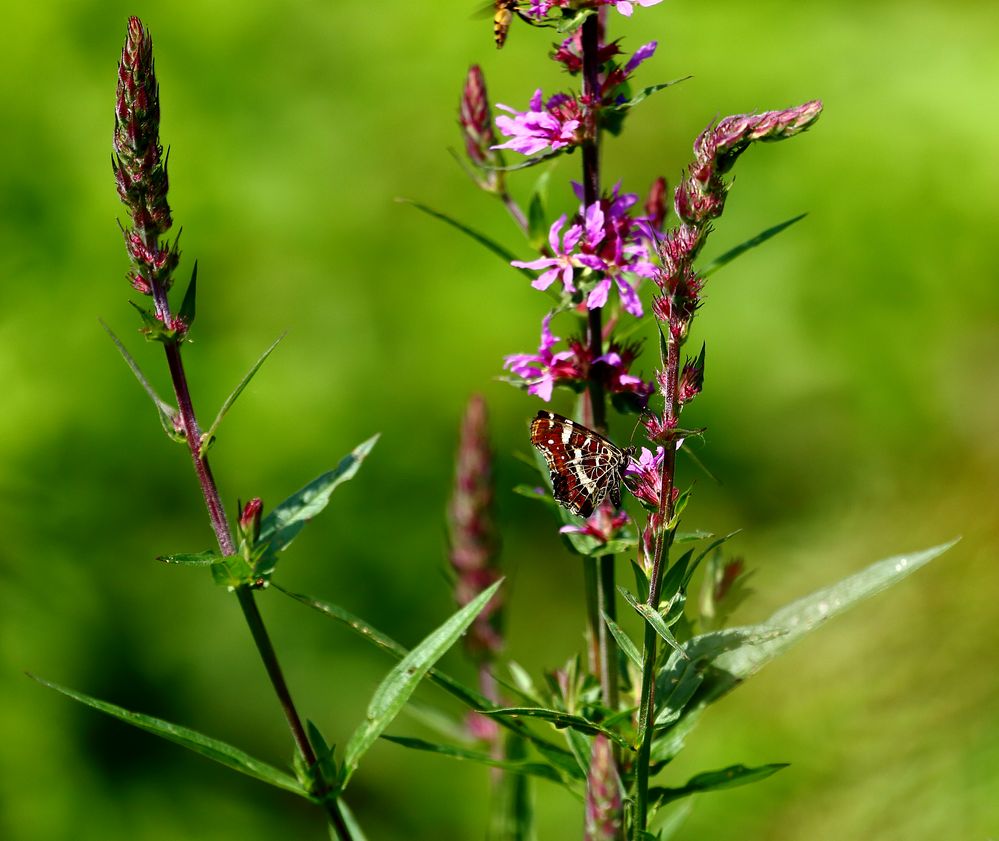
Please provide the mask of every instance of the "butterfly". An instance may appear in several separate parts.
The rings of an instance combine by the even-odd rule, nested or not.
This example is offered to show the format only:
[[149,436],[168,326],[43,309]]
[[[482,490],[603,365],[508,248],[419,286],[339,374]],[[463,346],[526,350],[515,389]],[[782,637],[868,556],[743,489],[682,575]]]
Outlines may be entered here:
[[531,442],[544,456],[549,467],[554,497],[564,508],[587,519],[606,496],[618,508],[621,503],[621,486],[626,468],[635,451],[634,447],[620,448],[598,433],[561,415],[541,410],[531,423]]

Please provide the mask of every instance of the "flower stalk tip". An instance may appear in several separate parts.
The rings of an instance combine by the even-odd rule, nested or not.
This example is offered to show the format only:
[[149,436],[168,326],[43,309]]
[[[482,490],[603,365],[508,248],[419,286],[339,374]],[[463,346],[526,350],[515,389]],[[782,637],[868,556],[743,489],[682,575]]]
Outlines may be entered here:
[[[497,562],[498,544],[493,517],[494,489],[492,470],[493,457],[488,437],[488,417],[484,399],[477,395],[470,399],[461,427],[453,492],[448,510],[449,539],[449,561],[455,576],[455,600],[463,606],[501,577]],[[492,659],[502,648],[501,617],[502,597],[498,592],[479,616],[464,639],[467,651],[474,659],[485,662]]]
[[622,826],[622,807],[621,786],[610,741],[603,735],[597,735],[593,742],[586,794],[584,841],[618,841]]

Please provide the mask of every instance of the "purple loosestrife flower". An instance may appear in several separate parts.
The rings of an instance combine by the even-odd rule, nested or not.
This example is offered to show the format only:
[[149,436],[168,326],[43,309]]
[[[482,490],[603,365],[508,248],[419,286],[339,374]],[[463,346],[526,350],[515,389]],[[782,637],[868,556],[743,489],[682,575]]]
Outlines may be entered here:
[[664,449],[661,445],[654,454],[648,449],[643,446],[637,460],[633,459],[626,468],[625,475],[629,489],[637,499],[652,508],[658,508],[660,502],[662,465],[664,457]]
[[[453,492],[448,511],[450,545],[449,560],[456,577],[455,598],[458,604],[463,606],[501,577],[497,563],[498,545],[492,515],[494,492],[492,476],[492,454],[488,439],[488,421],[485,403],[481,396],[473,396],[469,402],[461,427]],[[464,639],[466,649],[472,657],[481,662],[488,662],[502,649],[501,618],[502,598],[498,592],[479,616]]]
[[585,841],[616,841],[620,836],[622,825],[622,806],[621,785],[614,759],[612,746],[605,735],[596,735],[593,742],[589,772],[587,778],[584,837]]
[[[635,5],[646,7],[656,5],[662,0],[591,0],[587,5],[597,8],[604,6],[614,6],[622,15],[629,16],[633,13]],[[552,8],[569,8],[572,0],[531,0],[531,4],[526,14],[536,19],[544,19]]]
[[545,291],[557,278],[561,278],[563,287],[567,293],[573,294],[577,291],[573,283],[574,263],[571,255],[582,235],[582,229],[577,225],[571,226],[564,236],[560,246],[559,239],[562,228],[567,220],[563,213],[552,225],[549,232],[549,246],[553,257],[545,257],[532,261],[512,261],[511,266],[533,270],[545,270],[530,284],[536,289]]
[[624,278],[625,273],[648,278],[656,277],[657,268],[651,261],[640,223],[629,214],[629,210],[638,202],[636,194],[619,195],[619,184],[609,196],[586,208],[583,214],[584,235],[579,244],[579,254],[576,259],[582,265],[604,275],[587,295],[586,305],[590,310],[606,306],[611,285],[616,285],[623,309],[636,317],[641,317],[643,313],[642,305],[635,287]]
[[567,94],[556,94],[543,103],[541,88],[537,89],[530,102],[529,111],[519,112],[508,106],[499,103],[496,107],[508,112],[514,116],[498,116],[495,122],[502,134],[510,138],[505,144],[493,145],[493,149],[509,149],[530,156],[546,150],[553,151],[582,142],[580,130],[582,115],[579,103]]
[[505,357],[504,367],[523,380],[529,392],[549,403],[555,385],[564,385],[579,391],[592,376],[598,379],[609,393],[625,395],[634,403],[636,409],[644,409],[654,389],[653,384],[631,374],[628,370],[639,354],[639,345],[620,343],[612,340],[608,345],[606,353],[593,360],[589,344],[578,338],[568,340],[568,350],[553,352],[553,348],[562,340],[550,331],[551,313],[542,320],[541,345],[536,354],[516,354]]
[[620,531],[629,521],[627,513],[622,509],[617,511],[605,501],[590,518],[582,525],[566,525],[559,528],[560,533],[575,533],[587,535],[604,544],[614,539]]
[[582,374],[574,364],[574,353],[570,350],[553,353],[552,348],[562,339],[553,335],[550,329],[551,313],[542,320],[541,344],[536,354],[520,354],[510,355],[505,358],[503,367],[526,381],[528,385],[528,393],[539,397],[546,402],[550,401],[554,385],[560,380],[574,382],[581,379]]

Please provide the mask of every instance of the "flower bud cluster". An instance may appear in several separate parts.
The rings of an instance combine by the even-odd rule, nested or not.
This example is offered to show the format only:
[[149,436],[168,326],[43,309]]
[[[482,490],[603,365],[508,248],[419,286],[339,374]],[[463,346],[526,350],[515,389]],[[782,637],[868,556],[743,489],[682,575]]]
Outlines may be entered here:
[[[449,560],[455,576],[455,599],[462,607],[501,577],[497,563],[498,541],[493,520],[494,490],[492,472],[493,458],[488,439],[488,423],[486,406],[482,396],[473,396],[469,402],[461,427],[453,492],[448,511],[449,541]],[[477,660],[489,661],[502,649],[501,619],[502,597],[499,591],[480,614],[464,639],[467,651]]]
[[491,113],[483,72],[477,64],[469,67],[459,106],[459,120],[468,157],[480,170],[481,174],[476,180],[480,188],[492,192],[501,192],[503,187],[502,173],[494,168],[502,166],[502,156],[493,148],[497,141],[493,126]]
[[158,237],[170,229],[172,222],[167,196],[168,186],[167,164],[159,138],[159,96],[153,61],[151,37],[138,18],[132,16],[128,23],[127,33],[119,64],[115,116],[112,165],[119,197],[129,211],[132,227],[125,230],[126,245],[137,271],[129,277],[133,287],[144,294],[152,294],[152,283],[168,288],[179,257],[176,245],[163,247],[158,244]]

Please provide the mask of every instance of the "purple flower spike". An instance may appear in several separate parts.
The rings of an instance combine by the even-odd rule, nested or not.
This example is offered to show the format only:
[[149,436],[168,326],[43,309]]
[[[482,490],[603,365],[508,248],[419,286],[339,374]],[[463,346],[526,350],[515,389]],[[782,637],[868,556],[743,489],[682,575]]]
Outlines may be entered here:
[[621,786],[613,755],[613,749],[607,737],[601,734],[594,737],[588,776],[585,809],[584,841],[614,841],[620,837],[622,822],[622,805]]

